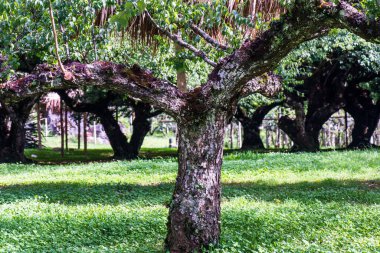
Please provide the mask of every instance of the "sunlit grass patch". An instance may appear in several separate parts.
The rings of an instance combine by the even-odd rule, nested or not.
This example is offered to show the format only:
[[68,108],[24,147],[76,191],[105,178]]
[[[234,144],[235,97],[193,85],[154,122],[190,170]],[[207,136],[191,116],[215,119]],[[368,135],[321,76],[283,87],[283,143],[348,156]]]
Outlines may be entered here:
[[[246,153],[234,153],[226,155],[222,175],[222,233],[220,245],[212,252],[380,252],[380,187],[380,160],[379,153],[375,151],[326,152],[311,154],[270,153],[266,154]],[[163,252],[163,243],[165,238],[168,209],[177,171],[176,158],[78,164],[41,165],[0,164],[0,252]]]

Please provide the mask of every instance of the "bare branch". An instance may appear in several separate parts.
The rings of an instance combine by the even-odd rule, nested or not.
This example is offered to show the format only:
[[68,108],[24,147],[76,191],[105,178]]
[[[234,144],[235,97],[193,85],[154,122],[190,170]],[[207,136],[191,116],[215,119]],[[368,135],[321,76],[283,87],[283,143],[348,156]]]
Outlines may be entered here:
[[159,26],[153,19],[148,11],[144,11],[145,15],[149,20],[160,32],[164,34],[170,39],[179,45],[191,51],[197,56],[201,58],[206,62],[212,66],[214,67],[217,65],[213,60],[209,59],[205,52],[202,51],[198,49],[186,42],[182,40],[180,36],[171,33],[165,29]]
[[226,50],[230,49],[231,48],[227,45],[222,44],[218,42],[218,41],[214,39],[208,34],[204,31],[194,24],[190,24],[190,28],[194,31],[193,32],[200,36],[207,42],[213,46],[220,49],[225,51]]

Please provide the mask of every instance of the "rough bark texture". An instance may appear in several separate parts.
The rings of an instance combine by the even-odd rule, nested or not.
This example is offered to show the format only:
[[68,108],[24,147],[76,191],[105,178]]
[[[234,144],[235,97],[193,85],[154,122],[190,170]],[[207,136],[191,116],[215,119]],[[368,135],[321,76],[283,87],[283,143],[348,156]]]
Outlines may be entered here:
[[359,87],[355,86],[347,89],[346,95],[347,101],[345,109],[354,119],[354,128],[352,134],[352,141],[349,145],[349,148],[368,148],[374,146],[370,142],[371,137],[376,129],[379,121],[380,113],[380,101],[374,103],[370,95],[370,92]]
[[168,225],[168,235],[166,241],[166,245],[170,252],[200,252],[202,248],[218,243],[220,232],[220,197],[221,193],[220,182],[220,177],[223,153],[223,148],[225,128],[229,119],[227,111],[214,110],[210,112],[204,113],[195,110],[200,113],[195,119],[193,115],[188,115],[188,119],[193,121],[181,120],[178,125],[179,131],[179,167],[177,179],[172,201],[170,207]]
[[261,106],[256,109],[254,113],[249,117],[243,108],[239,107],[235,116],[241,123],[243,128],[243,135],[242,148],[243,150],[260,149],[264,149],[264,145],[260,136],[260,127],[266,115],[274,108],[280,104],[276,102],[271,104]]
[[25,124],[35,103],[36,103],[38,99],[37,97],[23,99],[17,103],[9,105],[4,104],[6,103],[1,103],[0,108],[0,162],[26,162],[29,160],[24,156],[25,139]]

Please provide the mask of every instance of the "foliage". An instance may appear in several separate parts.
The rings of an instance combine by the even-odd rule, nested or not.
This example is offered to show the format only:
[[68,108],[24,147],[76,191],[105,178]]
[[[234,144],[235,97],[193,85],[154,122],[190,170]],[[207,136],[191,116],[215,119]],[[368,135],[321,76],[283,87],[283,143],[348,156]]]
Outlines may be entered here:
[[[344,30],[332,30],[328,36],[323,37],[304,43],[294,50],[285,58],[281,62],[276,72],[283,77],[284,89],[291,90],[298,85],[303,84],[303,80],[311,75],[318,67],[322,62],[326,62],[333,59],[340,59],[340,69],[349,69],[356,64],[359,64],[361,68],[357,69],[356,78],[364,73],[369,73],[380,74],[380,46],[376,44],[370,43]],[[371,83],[363,84],[374,92],[374,96],[377,97],[377,91],[379,83],[374,80]]]
[[[222,233],[221,246],[210,251],[212,252],[378,252],[380,233],[378,225],[380,217],[380,179],[379,175],[380,161],[379,152],[370,151],[326,152],[311,154],[296,154],[274,153],[262,154],[248,153],[235,153],[225,157],[222,175],[223,190],[222,209]],[[167,208],[174,185],[177,163],[173,158],[125,162],[55,165],[34,165],[0,164],[0,194],[0,252],[53,252],[162,252],[162,242],[166,232]]]
[[[48,1],[36,0],[16,0],[12,1],[0,1],[0,29],[2,33],[0,37],[0,52],[8,56],[10,64],[14,69],[29,70],[36,64],[43,62],[56,63],[53,52],[53,41],[51,29],[51,24],[48,12]],[[60,53],[63,59],[77,60],[84,62],[92,62],[95,58],[94,44],[96,43],[101,50],[102,47],[101,41],[106,41],[108,34],[107,28],[96,28],[92,25],[96,9],[88,4],[88,1],[82,0],[70,0],[68,1],[56,0],[53,4],[57,28],[60,32]]]

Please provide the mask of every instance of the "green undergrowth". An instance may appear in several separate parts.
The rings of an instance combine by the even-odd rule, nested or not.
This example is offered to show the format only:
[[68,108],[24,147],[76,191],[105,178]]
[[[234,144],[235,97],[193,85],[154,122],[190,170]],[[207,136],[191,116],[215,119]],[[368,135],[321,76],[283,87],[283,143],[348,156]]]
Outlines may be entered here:
[[[222,233],[220,245],[210,252],[380,252],[380,155],[377,150],[359,151],[325,152],[310,154],[232,152],[225,156],[222,177]],[[0,252],[163,252],[163,242],[165,237],[168,206],[174,185],[177,168],[176,157],[159,159],[96,163],[43,165],[0,164]]]

